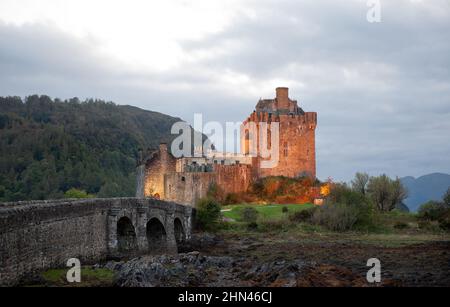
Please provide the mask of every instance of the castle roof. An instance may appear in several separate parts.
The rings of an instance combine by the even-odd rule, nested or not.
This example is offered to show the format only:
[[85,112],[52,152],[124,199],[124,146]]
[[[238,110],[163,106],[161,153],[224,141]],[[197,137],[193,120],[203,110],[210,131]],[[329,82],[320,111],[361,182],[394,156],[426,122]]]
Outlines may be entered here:
[[260,99],[257,104],[255,108],[256,113],[257,112],[264,112],[276,114],[291,114],[302,115],[305,113],[302,108],[298,107],[297,105],[297,101],[295,100],[289,100],[291,107],[288,109],[281,109],[277,108],[277,98],[274,99]]

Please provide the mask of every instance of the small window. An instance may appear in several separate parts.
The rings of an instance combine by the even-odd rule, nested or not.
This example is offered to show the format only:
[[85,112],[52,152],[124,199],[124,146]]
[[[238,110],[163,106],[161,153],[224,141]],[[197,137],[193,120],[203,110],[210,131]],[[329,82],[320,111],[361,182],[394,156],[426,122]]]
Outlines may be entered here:
[[184,182],[185,182],[185,177],[183,177],[185,176],[181,177],[181,181]]
[[286,158],[288,155],[288,144],[286,141],[283,145],[283,153]]

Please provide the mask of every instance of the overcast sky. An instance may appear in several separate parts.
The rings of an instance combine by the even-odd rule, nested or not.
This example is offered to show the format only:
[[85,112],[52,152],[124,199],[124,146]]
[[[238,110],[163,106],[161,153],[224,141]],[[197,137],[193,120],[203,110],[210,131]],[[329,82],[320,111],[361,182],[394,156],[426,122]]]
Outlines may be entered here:
[[252,112],[259,98],[273,98],[276,86],[289,86],[291,98],[296,99],[304,110],[319,112],[316,137],[318,178],[322,179],[349,180],[356,171],[366,171],[372,174],[386,173],[392,176],[418,176],[432,172],[450,172],[450,0],[381,0],[381,23],[369,23],[366,18],[368,9],[366,0],[272,0],[120,1],[0,0],[0,96],[15,95],[24,96],[36,93],[62,98],[99,98],[178,116],[192,123],[194,113],[203,113],[204,120],[241,121]]

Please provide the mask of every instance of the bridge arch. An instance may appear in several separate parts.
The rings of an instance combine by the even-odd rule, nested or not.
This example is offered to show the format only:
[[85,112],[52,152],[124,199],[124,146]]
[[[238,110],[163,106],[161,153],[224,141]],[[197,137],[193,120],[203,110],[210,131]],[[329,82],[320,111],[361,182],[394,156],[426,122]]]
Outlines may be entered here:
[[137,240],[136,231],[134,226],[130,218],[126,216],[124,216],[117,220],[117,247],[119,252],[127,252],[136,251],[138,247]]
[[186,240],[186,233],[182,222],[180,218],[176,217],[175,216],[174,223],[174,233],[175,239],[177,246]]
[[156,217],[151,217],[146,224],[146,236],[148,244],[148,248],[149,252],[154,253],[159,253],[165,251],[167,246],[167,233],[163,223]]

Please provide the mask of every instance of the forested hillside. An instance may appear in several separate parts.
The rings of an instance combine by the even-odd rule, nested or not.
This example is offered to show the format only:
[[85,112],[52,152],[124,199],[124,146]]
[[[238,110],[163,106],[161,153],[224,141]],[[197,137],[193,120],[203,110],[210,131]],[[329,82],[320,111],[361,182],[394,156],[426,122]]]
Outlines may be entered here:
[[139,149],[156,148],[161,141],[169,142],[172,137],[169,132],[172,124],[180,119],[130,106],[124,106],[97,100],[89,100],[81,102],[76,98],[64,101],[57,99],[53,100],[47,96],[28,96],[24,101],[19,97],[0,97],[0,201],[61,198],[67,196],[67,191],[73,189],[82,190],[93,196],[102,197],[133,196],[135,192],[135,167]]

